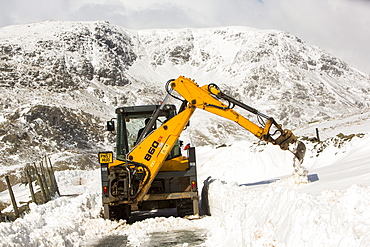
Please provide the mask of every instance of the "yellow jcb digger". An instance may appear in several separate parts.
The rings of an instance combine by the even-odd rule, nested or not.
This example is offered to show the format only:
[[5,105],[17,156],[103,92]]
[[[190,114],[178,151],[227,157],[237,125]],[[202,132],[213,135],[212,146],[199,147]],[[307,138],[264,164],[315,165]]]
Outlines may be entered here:
[[[290,130],[284,129],[272,118],[245,104],[221,92],[217,85],[213,84],[200,86],[191,79],[181,76],[174,80],[169,80],[166,85],[167,94],[161,105],[150,105],[121,107],[116,109],[117,118],[107,122],[107,130],[116,132],[116,158],[113,160],[113,152],[99,152],[99,160],[101,164],[102,190],[104,213],[105,219],[128,219],[132,211],[138,211],[166,208],[176,208],[179,216],[199,214],[195,150],[195,147],[188,148],[188,157],[182,156],[179,138],[181,133],[187,126],[192,115],[197,108],[210,112],[235,122],[259,138],[275,145],[279,145],[282,150],[288,150],[294,154],[294,169],[300,169],[306,149],[304,144],[296,138]],[[252,122],[233,109],[235,105],[256,115],[258,119],[258,124]],[[175,105],[166,103],[171,96],[182,101],[182,103],[177,113]],[[145,127],[139,131],[140,126],[146,121]]]

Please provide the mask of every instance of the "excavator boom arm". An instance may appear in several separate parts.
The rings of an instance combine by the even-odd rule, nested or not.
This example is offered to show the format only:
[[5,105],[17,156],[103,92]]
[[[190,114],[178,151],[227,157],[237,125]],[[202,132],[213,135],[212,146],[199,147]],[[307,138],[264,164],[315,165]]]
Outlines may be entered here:
[[[136,201],[141,201],[150,188],[152,182],[161,168],[163,163],[191,117],[196,108],[204,110],[228,119],[235,122],[253,134],[258,138],[279,146],[284,150],[290,150],[295,156],[295,165],[299,166],[302,163],[305,151],[305,145],[297,140],[290,130],[284,130],[277,124],[273,118],[267,116],[253,108],[242,103],[224,94],[213,84],[207,85],[200,87],[191,79],[180,76],[178,79],[167,82],[171,88],[168,92],[170,96],[173,89],[184,98],[184,107],[179,114],[173,117],[142,140],[127,156],[128,162],[135,162],[141,164],[149,170],[147,177],[139,190]],[[252,122],[234,110],[229,106],[219,100],[222,99],[226,100],[230,104],[239,106],[266,120],[262,127]],[[274,139],[270,134],[270,130],[273,125],[281,135]]]
[[[191,79],[180,76],[179,78],[171,82],[170,86],[182,96],[191,106],[199,108],[231,120],[237,123],[260,139],[267,141],[275,145],[279,145],[281,149],[291,151],[294,155],[294,167],[299,170],[304,158],[306,148],[303,142],[297,140],[297,139],[291,131],[287,129],[282,129],[281,125],[277,124],[274,119],[243,103],[233,98],[222,93],[215,84],[211,84],[200,87],[193,81]],[[254,114],[264,122],[264,118],[266,122],[260,126],[252,122],[231,108],[236,105]],[[273,125],[276,130],[276,132],[271,135],[270,130]],[[277,131],[281,134],[275,138],[272,137]],[[228,106],[220,101],[222,99],[228,101]]]
[[[189,79],[184,77],[180,77],[169,85],[175,90],[193,107],[199,108],[212,113],[228,119],[237,123],[249,131],[257,137],[263,139],[268,133],[272,123],[274,122],[272,119],[268,121],[264,128],[261,127],[252,122],[213,96],[211,92],[208,89],[208,85],[200,87],[195,83]],[[214,94],[216,90],[212,88]]]

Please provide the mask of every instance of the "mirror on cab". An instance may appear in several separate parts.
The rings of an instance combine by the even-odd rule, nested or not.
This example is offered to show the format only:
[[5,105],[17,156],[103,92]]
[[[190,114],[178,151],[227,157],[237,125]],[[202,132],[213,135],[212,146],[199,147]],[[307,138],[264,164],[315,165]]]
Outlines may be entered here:
[[107,121],[107,131],[114,131],[115,129],[114,121],[110,120],[111,121]]

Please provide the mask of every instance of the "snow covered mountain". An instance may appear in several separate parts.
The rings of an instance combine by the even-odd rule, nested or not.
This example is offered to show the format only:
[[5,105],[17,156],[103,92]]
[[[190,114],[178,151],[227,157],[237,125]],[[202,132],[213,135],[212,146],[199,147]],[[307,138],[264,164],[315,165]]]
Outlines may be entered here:
[[[370,78],[337,58],[287,33],[274,30],[260,30],[243,27],[232,27],[204,29],[158,30],[134,31],[111,25],[106,22],[44,22],[33,24],[0,28],[0,177],[5,173],[18,173],[26,162],[36,162],[45,154],[51,155],[54,166],[61,170],[56,172],[59,188],[63,196],[42,205],[30,204],[30,212],[13,222],[0,222],[0,242],[6,246],[63,246],[112,245],[112,239],[130,246],[195,245],[210,246],[368,246],[370,241],[370,205],[369,130],[370,117],[369,104]],[[298,135],[310,137],[313,128],[320,128],[324,142],[319,144],[303,139],[308,147],[304,165],[319,176],[320,181],[306,184],[293,175],[276,182],[262,183],[274,177],[285,176],[292,173],[292,153],[281,151],[277,146],[253,144],[254,138],[234,124],[197,110],[185,137],[198,147],[198,183],[200,187],[210,176],[213,181],[209,186],[209,204],[212,215],[191,221],[177,217],[148,219],[130,225],[120,221],[104,220],[101,216],[100,170],[96,169],[96,152],[112,149],[113,136],[104,131],[105,121],[113,117],[116,106],[154,103],[163,99],[165,82],[180,75],[194,78],[200,84],[216,83],[227,93],[271,116]],[[18,203],[29,200],[28,189],[23,183],[13,186],[22,197]],[[6,190],[0,193],[0,201],[11,204]],[[181,237],[190,233],[191,238],[185,239]]]
[[[164,85],[166,81],[182,75],[193,78],[200,84],[216,83],[225,92],[273,117],[287,128],[303,127],[310,123],[368,111],[370,104],[370,77],[317,47],[308,44],[289,33],[273,30],[261,30],[243,27],[232,27],[205,29],[151,30],[135,31],[112,25],[107,22],[62,22],[48,21],[40,23],[0,28],[0,85],[1,89],[0,110],[0,162],[4,172],[15,170],[25,162],[31,162],[45,154],[53,154],[58,166],[75,164],[79,167],[94,166],[97,150],[112,148],[113,138],[104,131],[104,122],[114,116],[114,107],[128,105],[152,104],[162,100],[165,95]],[[239,140],[248,138],[248,134],[233,123],[199,112],[194,118],[190,134],[194,145],[222,143],[235,139]]]

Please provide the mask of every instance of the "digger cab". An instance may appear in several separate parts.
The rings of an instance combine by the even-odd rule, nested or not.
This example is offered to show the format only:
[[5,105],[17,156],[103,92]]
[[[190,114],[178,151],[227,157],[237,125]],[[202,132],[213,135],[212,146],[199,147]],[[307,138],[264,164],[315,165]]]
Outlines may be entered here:
[[[141,141],[139,139],[140,135],[148,123],[152,118],[154,113],[160,108],[160,105],[144,105],[140,106],[136,106],[120,107],[116,109],[117,118],[116,121],[117,125],[116,129],[112,120],[107,122],[107,130],[111,131],[116,130],[116,157],[118,160],[122,160],[126,159],[126,155]],[[167,104],[159,113],[158,117],[151,123],[153,123],[149,130],[148,134],[157,128],[177,114],[175,105]],[[167,158],[168,160],[181,155],[180,143],[178,140]]]
[[[124,219],[128,220],[132,211],[145,211],[155,209],[177,208],[177,216],[182,217],[186,215],[199,214],[199,201],[197,185],[195,147],[190,147],[187,151],[187,156],[183,156],[181,152],[180,141],[177,139],[171,150],[159,166],[158,170],[153,181],[149,182],[150,186],[145,194],[140,201],[135,200],[140,190],[140,183],[146,185],[145,178],[149,168],[139,163],[132,162],[126,157],[132,150],[140,145],[145,149],[150,147],[145,146],[145,137],[172,118],[177,115],[176,106],[169,104],[164,105],[150,105],[121,107],[116,109],[117,119],[106,122],[108,131],[115,131],[116,137],[116,159],[108,161],[106,160],[101,161],[102,195],[104,211],[104,218],[109,219]],[[101,152],[98,157],[112,157],[114,152]],[[139,132],[145,127],[142,136]]]

